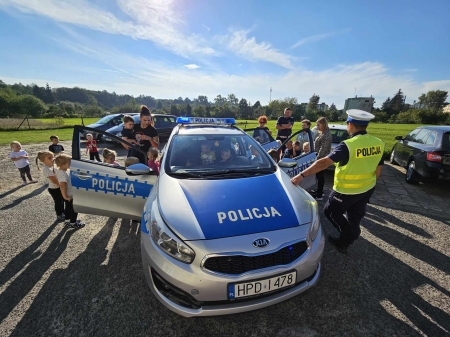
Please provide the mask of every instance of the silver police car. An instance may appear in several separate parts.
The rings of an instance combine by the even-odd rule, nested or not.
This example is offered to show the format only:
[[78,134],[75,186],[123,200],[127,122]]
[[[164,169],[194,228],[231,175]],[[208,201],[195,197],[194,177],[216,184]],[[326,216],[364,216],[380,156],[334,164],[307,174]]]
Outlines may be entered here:
[[[80,197],[74,196],[75,210],[98,214],[137,218],[136,203],[141,206],[141,247],[143,268],[149,287],[162,304],[174,312],[187,317],[232,314],[258,309],[283,301],[299,294],[317,283],[321,270],[321,260],[324,249],[324,238],[320,222],[317,202],[301,188],[293,185],[288,174],[276,164],[261,146],[249,134],[234,126],[234,119],[180,117],[163,152],[159,178],[141,163],[125,168],[117,168],[113,175],[108,167],[84,160],[72,160],[72,183]],[[98,201],[106,196],[108,205]],[[93,202],[94,193],[102,194]],[[150,194],[144,197],[146,187]]]

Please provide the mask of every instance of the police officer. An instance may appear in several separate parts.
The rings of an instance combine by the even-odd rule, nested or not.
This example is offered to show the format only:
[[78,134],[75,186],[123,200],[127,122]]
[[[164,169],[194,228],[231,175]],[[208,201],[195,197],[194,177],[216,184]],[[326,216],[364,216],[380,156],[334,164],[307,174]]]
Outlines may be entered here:
[[[292,128],[294,124],[294,118],[290,116],[292,115],[292,111],[290,107],[288,107],[284,109],[284,115],[279,117],[277,121],[276,126],[277,131],[276,140],[280,140],[282,143],[286,141],[288,137],[292,134]],[[284,144],[281,149],[283,154],[286,148]]]
[[328,236],[329,242],[336,247],[339,252],[346,254],[348,246],[354,242],[360,235],[360,221],[364,217],[367,204],[374,191],[376,180],[381,174],[383,162],[384,143],[379,139],[367,133],[366,129],[369,122],[376,116],[365,111],[355,109],[347,110],[348,117],[347,122],[347,130],[351,137],[338,145],[328,156],[318,160],[308,168],[291,179],[292,183],[297,186],[304,177],[312,175],[324,169],[334,162],[336,166],[333,189],[324,208],[324,213],[333,226],[340,232],[340,236]]

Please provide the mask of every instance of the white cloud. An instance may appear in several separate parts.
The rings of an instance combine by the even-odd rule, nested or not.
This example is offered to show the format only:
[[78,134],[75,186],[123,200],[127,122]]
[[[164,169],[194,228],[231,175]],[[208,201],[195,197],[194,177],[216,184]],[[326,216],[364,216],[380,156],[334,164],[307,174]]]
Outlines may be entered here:
[[209,31],[211,30],[212,29],[204,24],[201,25],[208,31]]
[[117,0],[117,4],[123,12],[133,20],[126,21],[120,20],[113,14],[97,7],[85,0],[0,0],[0,6],[11,6],[23,12],[36,14],[48,17],[58,22],[73,24],[111,34],[116,34],[129,36],[135,39],[149,40],[161,47],[183,56],[197,53],[211,55],[217,54],[214,49],[205,45],[205,41],[200,37],[194,34],[186,35],[181,32],[185,29],[182,21],[172,9],[175,5],[174,0]]
[[284,54],[273,48],[269,43],[265,42],[257,43],[255,37],[247,38],[248,30],[237,30],[239,31],[234,31],[230,34],[216,37],[220,43],[224,44],[229,49],[238,55],[244,58],[252,61],[259,60],[276,64],[288,69],[293,69],[291,62],[293,58],[292,56]]
[[195,64],[188,64],[183,66],[187,68],[188,69],[192,69],[190,70],[195,69],[201,68],[200,67],[200,66]]
[[350,29],[345,29],[340,31],[322,34],[315,35],[304,38],[295,43],[294,45],[290,47],[291,49],[296,48],[307,43],[320,41],[321,40],[340,34],[345,33],[350,31]]

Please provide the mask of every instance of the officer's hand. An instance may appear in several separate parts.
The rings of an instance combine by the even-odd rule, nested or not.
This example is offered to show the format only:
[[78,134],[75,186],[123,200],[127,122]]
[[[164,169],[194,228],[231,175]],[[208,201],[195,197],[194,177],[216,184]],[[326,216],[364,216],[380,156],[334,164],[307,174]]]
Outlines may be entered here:
[[297,175],[291,179],[291,183],[295,185],[296,186],[298,186],[301,181],[302,181],[303,177],[301,175]]

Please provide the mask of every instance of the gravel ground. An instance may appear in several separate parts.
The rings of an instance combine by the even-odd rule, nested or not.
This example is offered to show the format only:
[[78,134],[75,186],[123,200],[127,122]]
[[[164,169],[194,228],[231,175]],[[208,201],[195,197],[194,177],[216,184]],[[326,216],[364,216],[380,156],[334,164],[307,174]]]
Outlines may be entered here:
[[[43,183],[43,178],[33,164],[32,173],[39,183],[17,188],[21,181],[17,170],[8,158],[9,147],[3,145],[0,149],[0,246],[0,336],[268,336],[446,336],[450,331],[450,216],[450,181],[414,186],[404,184],[403,169],[386,164],[377,189],[363,221],[361,238],[353,245],[348,256],[343,256],[327,244],[323,259],[323,273],[317,286],[290,300],[268,308],[249,313],[210,318],[182,318],[162,306],[147,287],[142,270],[140,256],[139,227],[127,220],[101,217],[81,214],[80,218],[88,224],[85,228],[77,231],[63,228],[62,224],[53,222],[52,201]],[[32,156],[42,149],[46,149],[49,144],[31,144],[23,147]],[[326,234],[334,233],[332,226],[323,215],[322,224]],[[327,187],[331,186],[332,173],[326,173]],[[67,151],[71,142],[62,142]]]

